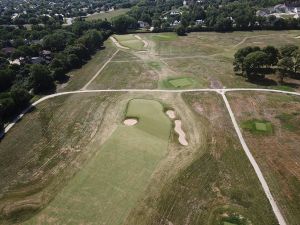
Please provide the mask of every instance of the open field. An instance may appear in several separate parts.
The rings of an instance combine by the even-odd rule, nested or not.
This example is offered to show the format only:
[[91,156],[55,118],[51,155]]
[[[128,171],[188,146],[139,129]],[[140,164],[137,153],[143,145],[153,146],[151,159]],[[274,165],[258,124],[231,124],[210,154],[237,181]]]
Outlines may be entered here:
[[249,92],[231,93],[227,94],[235,114],[242,128],[245,121],[254,120],[263,120],[268,121],[273,127],[274,132],[253,132],[247,129],[243,129],[246,140],[257,161],[261,167],[273,194],[278,202],[289,224],[294,225],[299,224],[300,218],[299,214],[300,208],[300,153],[299,149],[300,141],[299,137],[300,133],[300,98],[281,94],[255,94],[254,96]]
[[103,13],[91,14],[93,15],[87,16],[85,20],[90,21],[102,19],[103,20],[107,19],[109,21],[113,20],[111,19],[117,16],[122,15],[129,11],[129,9],[118,9],[116,10]]
[[[150,224],[167,223],[180,224],[188,221],[192,224],[196,224],[200,221],[209,221],[209,224],[215,224],[219,221],[230,221],[231,217],[242,216],[254,224],[277,224],[272,211],[254,173],[241,149],[221,99],[215,94],[138,93],[111,94],[99,93],[58,97],[43,103],[19,122],[0,144],[0,153],[8,157],[3,166],[2,177],[7,177],[2,186],[1,211],[6,213],[4,217],[20,218],[20,212],[24,218],[32,217],[25,224],[97,224],[101,221],[107,224]],[[177,141],[177,135],[172,131],[169,139],[171,124],[163,111],[170,108],[174,110],[177,118],[181,119],[190,145],[183,147]],[[25,141],[22,157],[16,160],[16,164],[8,165],[14,156],[6,153],[10,151],[18,153],[19,141]],[[138,124],[132,127],[127,127],[121,123],[126,118],[138,118]],[[34,137],[28,143],[28,134]],[[12,143],[12,138],[18,141]],[[41,206],[46,208],[40,211]],[[33,129],[35,134],[29,131]]]
[[102,72],[88,87],[88,89],[113,89],[132,88],[136,88],[153,89],[157,87],[158,74],[150,68],[143,62],[139,62],[134,61],[130,62],[111,62]]

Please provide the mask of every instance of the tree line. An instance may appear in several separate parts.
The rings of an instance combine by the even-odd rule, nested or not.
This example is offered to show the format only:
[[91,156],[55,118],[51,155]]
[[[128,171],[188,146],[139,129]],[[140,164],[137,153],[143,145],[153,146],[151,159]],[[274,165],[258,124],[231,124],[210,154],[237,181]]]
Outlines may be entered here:
[[[30,104],[31,98],[37,94],[43,94],[55,91],[57,83],[65,82],[68,78],[66,74],[71,70],[78,68],[85,64],[96,51],[100,49],[106,39],[110,36],[114,29],[109,21],[101,20],[90,22],[79,20],[72,25],[64,28],[60,27],[36,26],[30,31],[21,28],[5,27],[0,27],[0,46],[2,50],[0,50],[0,129],[3,129],[3,125],[14,117],[18,113]],[[42,59],[44,52],[51,55],[47,60],[34,63],[31,59]],[[13,49],[13,52],[3,52],[8,49]],[[19,63],[10,63],[14,60],[19,60]]]
[[234,58],[233,67],[235,72],[242,75],[246,77],[250,80],[259,80],[265,78],[265,75],[271,73],[276,73],[279,77],[280,82],[284,84],[284,78],[291,76],[291,77],[300,78],[299,71],[300,73],[300,51],[299,47],[295,45],[290,44],[279,48],[272,46],[267,46],[263,48],[256,46],[250,46],[240,49],[235,53]]

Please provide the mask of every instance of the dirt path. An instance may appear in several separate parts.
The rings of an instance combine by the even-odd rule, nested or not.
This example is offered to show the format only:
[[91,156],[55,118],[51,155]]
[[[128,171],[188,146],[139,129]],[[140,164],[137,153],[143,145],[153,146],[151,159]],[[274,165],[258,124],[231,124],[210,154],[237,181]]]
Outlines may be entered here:
[[144,48],[147,48],[149,44],[146,40],[142,39],[139,35],[135,35],[133,36],[144,43]]
[[256,161],[249,149],[243,137],[240,129],[234,115],[226,96],[225,97],[225,93],[221,93],[227,109],[231,118],[231,120],[233,124],[239,139],[244,151],[253,167],[258,178],[267,197],[272,207],[274,213],[280,225],[287,225],[283,216],[280,211],[278,206],[271,193],[268,185]]
[[124,49],[129,50],[130,48],[124,46],[119,43],[116,38],[115,38],[111,36],[110,38],[115,45],[119,48],[120,48]]
[[92,78],[91,80],[87,82],[81,90],[85,90],[97,77],[104,69],[111,61],[114,57],[120,50],[118,49],[106,62],[97,72]]

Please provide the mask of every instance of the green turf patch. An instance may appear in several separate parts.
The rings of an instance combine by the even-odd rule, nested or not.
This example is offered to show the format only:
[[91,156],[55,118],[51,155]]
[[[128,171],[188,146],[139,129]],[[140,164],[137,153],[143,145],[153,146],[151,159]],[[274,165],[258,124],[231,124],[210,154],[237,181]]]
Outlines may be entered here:
[[[72,179],[49,205],[46,209],[40,212],[45,221],[54,217],[57,224],[109,224],[113,225],[122,224],[148,185],[152,174],[160,160],[166,155],[171,127],[171,122],[164,112],[162,104],[154,100],[134,99],[128,102],[125,118],[138,118],[139,120],[135,126],[126,126],[121,123],[103,146],[99,146],[99,150],[85,166]],[[27,224],[36,224],[40,217],[38,216],[31,219]]]
[[253,120],[249,120],[242,122],[242,127],[243,129],[248,131],[254,134],[272,134],[273,132],[273,127],[271,123],[269,121],[261,120],[251,119]]
[[288,113],[284,113],[277,116],[275,117],[279,119],[283,127],[284,128],[288,130],[293,132],[295,131],[299,131],[300,129],[300,113],[296,112],[289,114]]
[[236,224],[228,222],[224,222],[223,225],[236,225]]
[[149,66],[150,67],[154,69],[159,70],[161,69],[161,63],[160,63],[156,61],[152,61],[147,63]]
[[272,86],[271,89],[275,89],[283,91],[287,91],[294,92],[295,91],[294,88],[293,88],[289,86],[281,85],[277,85],[279,86]]
[[172,86],[176,88],[179,88],[189,86],[193,84],[193,80],[190,78],[181,78],[177,79],[171,79],[167,81]]

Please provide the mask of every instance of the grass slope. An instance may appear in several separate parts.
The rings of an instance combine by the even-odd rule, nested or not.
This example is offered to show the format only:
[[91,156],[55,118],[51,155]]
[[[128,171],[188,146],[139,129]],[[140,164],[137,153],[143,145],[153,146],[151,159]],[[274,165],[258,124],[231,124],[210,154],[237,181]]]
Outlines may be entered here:
[[103,147],[99,146],[99,150],[93,158],[68,184],[56,197],[45,210],[41,212],[39,216],[31,220],[26,224],[37,224],[41,222],[45,224],[121,224],[148,184],[151,175],[157,164],[165,155],[167,151],[168,141],[171,127],[171,123],[164,113],[162,105],[158,102],[150,100],[134,99],[129,102],[127,110],[126,117],[135,117],[139,118],[139,123],[131,128],[124,125],[119,125],[118,127]]

